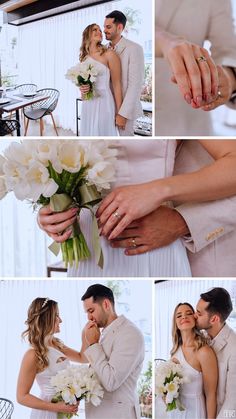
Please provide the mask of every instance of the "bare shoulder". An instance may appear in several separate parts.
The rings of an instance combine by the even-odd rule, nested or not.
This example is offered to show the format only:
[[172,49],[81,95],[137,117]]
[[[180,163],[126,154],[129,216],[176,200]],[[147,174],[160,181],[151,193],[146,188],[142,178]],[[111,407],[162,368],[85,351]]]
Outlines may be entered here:
[[209,360],[214,359],[216,359],[216,357],[215,353],[213,349],[207,345],[203,345],[197,352],[197,356],[200,362],[209,362]]
[[117,53],[113,50],[111,49],[107,49],[105,52],[106,56],[108,59],[112,59],[116,57],[119,58]]
[[34,349],[33,348],[29,348],[31,349],[28,349],[24,355],[23,360],[22,362],[28,365],[35,365],[36,361],[36,354]]

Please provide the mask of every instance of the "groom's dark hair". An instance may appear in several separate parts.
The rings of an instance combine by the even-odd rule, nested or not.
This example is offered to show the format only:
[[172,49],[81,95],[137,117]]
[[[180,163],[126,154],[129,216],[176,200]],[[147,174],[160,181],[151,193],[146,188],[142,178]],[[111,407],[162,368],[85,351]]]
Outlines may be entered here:
[[84,295],[81,298],[82,302],[83,301],[89,298],[93,297],[93,301],[95,302],[99,302],[105,300],[103,299],[107,299],[112,303],[113,307],[115,303],[113,293],[111,289],[103,285],[99,284],[95,284],[88,287],[88,288]]
[[207,312],[212,315],[217,314],[220,316],[222,322],[226,322],[225,321],[228,317],[233,309],[232,303],[230,295],[226,289],[220,287],[217,287],[213,288],[209,291],[201,294],[200,296],[204,301],[209,303],[207,308],[206,309]]
[[111,19],[113,18],[114,19],[114,23],[121,23],[123,26],[125,28],[127,20],[126,16],[120,11],[116,10],[113,11],[107,15],[106,14],[106,18],[111,18]]

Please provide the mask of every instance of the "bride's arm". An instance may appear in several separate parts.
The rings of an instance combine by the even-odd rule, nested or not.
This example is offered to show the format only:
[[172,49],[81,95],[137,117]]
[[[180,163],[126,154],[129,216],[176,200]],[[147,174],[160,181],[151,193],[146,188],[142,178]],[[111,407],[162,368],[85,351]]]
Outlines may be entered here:
[[109,70],[110,68],[111,79],[113,91],[116,107],[116,112],[117,114],[121,106],[123,99],[122,95],[121,76],[121,64],[119,56],[113,51],[109,49],[106,53],[107,55]]
[[17,387],[17,402],[23,405],[31,408],[59,413],[72,413],[77,411],[77,405],[71,406],[64,403],[65,402],[52,403],[49,401],[45,401],[37,397],[32,395],[30,392],[36,376],[36,362],[35,351],[31,348],[24,356],[21,366],[18,378]]
[[198,350],[198,359],[200,363],[202,372],[203,382],[204,391],[206,400],[206,405],[207,419],[216,419],[217,399],[216,400],[217,395],[218,370],[218,368],[216,356],[213,350],[208,346],[204,346]]
[[60,347],[60,351],[68,358],[72,361],[74,362],[83,363],[88,363],[88,361],[85,355],[84,356],[84,352],[87,348],[87,346],[83,341],[82,346],[80,352],[77,351],[71,348],[64,345],[62,346],[64,347]]
[[[148,214],[153,211],[166,201],[201,202],[214,200],[224,198],[236,194],[236,140],[198,140],[201,144],[215,160],[212,164],[190,173],[178,175],[141,184],[116,188],[103,200],[97,212],[100,223],[103,227],[102,234],[109,235],[109,239],[113,239],[119,235],[132,221]],[[116,212],[117,216],[113,216]]]

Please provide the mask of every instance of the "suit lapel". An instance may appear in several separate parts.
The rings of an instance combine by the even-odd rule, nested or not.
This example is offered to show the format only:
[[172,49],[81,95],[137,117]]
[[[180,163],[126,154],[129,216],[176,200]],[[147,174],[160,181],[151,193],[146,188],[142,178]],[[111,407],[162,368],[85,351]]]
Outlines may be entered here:
[[[160,22],[164,29],[167,30],[171,23],[171,22],[175,16],[175,15],[183,0],[171,0],[167,2],[167,0],[158,0],[156,3],[156,18],[158,23]],[[160,18],[159,20],[159,16],[160,14]],[[165,4],[170,3],[167,5]]]
[[216,354],[220,352],[223,347],[224,349],[225,345],[227,345],[229,337],[231,330],[227,324],[225,324],[221,331],[219,333],[212,342],[212,345],[211,345],[214,350]]
[[124,50],[126,47],[126,40],[123,36],[117,45],[116,49],[115,47],[115,52],[120,55]]

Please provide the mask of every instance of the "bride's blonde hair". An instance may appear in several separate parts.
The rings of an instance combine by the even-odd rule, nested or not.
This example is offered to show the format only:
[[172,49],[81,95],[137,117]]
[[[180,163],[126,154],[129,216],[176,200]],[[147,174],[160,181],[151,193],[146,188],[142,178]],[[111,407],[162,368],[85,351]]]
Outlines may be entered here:
[[31,304],[28,310],[28,317],[25,323],[27,325],[27,329],[21,334],[23,338],[27,337],[30,344],[35,351],[37,372],[41,372],[49,365],[48,354],[48,344],[49,342],[60,349],[64,346],[61,341],[53,336],[55,326],[56,318],[58,314],[58,305],[56,301],[46,298],[36,298]]
[[[95,23],[92,23],[85,28],[82,35],[82,43],[80,49],[80,54],[79,58],[80,62],[83,62],[89,54],[90,42],[92,32],[95,26],[99,26]],[[106,47],[100,43],[99,42],[98,46],[100,50],[101,55],[106,52]]]
[[[192,311],[194,314],[194,309],[191,304],[190,304],[186,302],[182,303],[179,303],[176,307],[174,311],[172,323],[172,338],[173,346],[171,350],[171,356],[173,356],[176,352],[179,347],[183,344],[181,333],[177,326],[176,319],[176,314],[179,307],[183,305],[187,305]],[[195,351],[206,345],[209,343],[209,339],[204,336],[195,326],[193,330],[193,331],[195,335],[194,343],[195,347]]]

